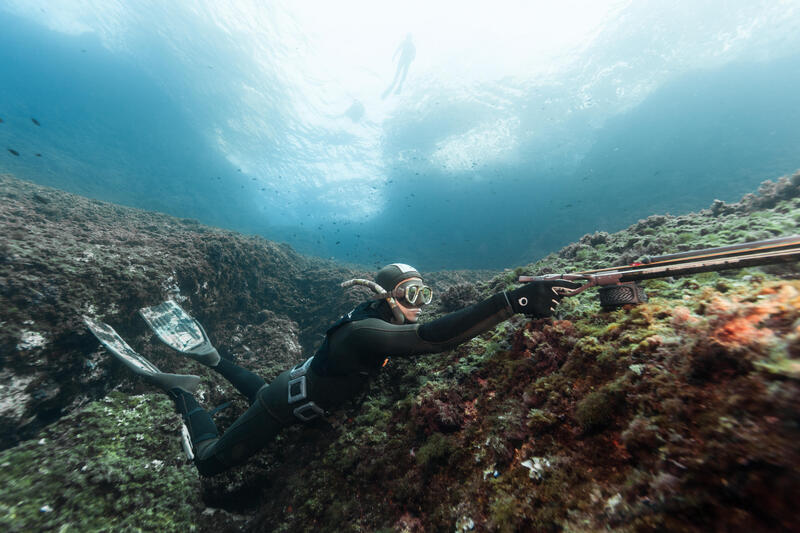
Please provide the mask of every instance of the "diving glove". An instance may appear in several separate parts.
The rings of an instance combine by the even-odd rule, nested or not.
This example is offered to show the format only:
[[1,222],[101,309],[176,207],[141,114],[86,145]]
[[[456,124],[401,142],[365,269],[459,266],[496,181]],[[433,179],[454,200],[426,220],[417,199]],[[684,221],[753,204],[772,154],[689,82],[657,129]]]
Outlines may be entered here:
[[575,289],[581,286],[580,284],[563,280],[549,280],[545,281],[534,281],[526,283],[520,287],[506,293],[514,313],[521,313],[538,318],[550,317],[563,296],[557,291],[555,287],[563,287],[571,289]]

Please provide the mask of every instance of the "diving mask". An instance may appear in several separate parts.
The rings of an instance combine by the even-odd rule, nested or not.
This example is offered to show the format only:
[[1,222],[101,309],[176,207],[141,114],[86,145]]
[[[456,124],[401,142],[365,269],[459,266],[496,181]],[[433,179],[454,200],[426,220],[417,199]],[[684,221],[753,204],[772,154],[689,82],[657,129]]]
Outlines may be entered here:
[[429,287],[422,284],[420,280],[413,280],[400,285],[394,291],[394,296],[397,298],[401,298],[410,305],[415,307],[430,304],[432,300],[432,289]]

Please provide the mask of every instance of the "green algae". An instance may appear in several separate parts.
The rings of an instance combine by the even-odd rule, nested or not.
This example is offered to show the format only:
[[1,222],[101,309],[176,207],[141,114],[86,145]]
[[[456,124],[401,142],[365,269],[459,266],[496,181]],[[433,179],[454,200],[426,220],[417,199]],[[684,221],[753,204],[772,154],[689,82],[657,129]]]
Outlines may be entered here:
[[199,480],[193,465],[186,463],[178,442],[178,422],[169,401],[161,396],[127,396],[113,392],[106,399],[92,403],[42,432],[40,439],[25,442],[13,448],[0,452],[0,525],[6,531],[39,531],[43,530],[80,531],[138,530],[143,531],[194,531],[200,503],[197,499]]
[[765,358],[755,362],[756,367],[772,374],[800,380],[800,359],[791,355],[785,343],[781,343],[780,345],[772,347]]
[[557,418],[554,414],[542,409],[535,408],[531,408],[528,413],[526,422],[526,426],[537,433],[541,433],[543,432],[552,426],[557,422]]
[[581,427],[584,431],[595,431],[603,428],[609,424],[613,418],[616,409],[621,399],[619,394],[613,391],[604,389],[604,390],[593,392],[587,395],[577,403],[575,411],[575,417]]
[[439,433],[433,433],[426,441],[415,454],[416,461],[420,466],[427,467],[440,463],[449,457],[455,449],[451,441],[445,436]]

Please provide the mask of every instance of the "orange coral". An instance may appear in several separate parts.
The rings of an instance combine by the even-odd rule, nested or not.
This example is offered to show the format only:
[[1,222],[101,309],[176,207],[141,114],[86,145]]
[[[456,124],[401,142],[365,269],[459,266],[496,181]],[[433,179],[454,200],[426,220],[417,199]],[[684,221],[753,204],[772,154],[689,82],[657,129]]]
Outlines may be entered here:
[[760,329],[755,326],[761,321],[761,316],[755,314],[747,317],[737,317],[727,321],[713,332],[712,337],[721,344],[726,345],[746,345],[755,342],[761,342],[773,334],[772,330],[765,328]]

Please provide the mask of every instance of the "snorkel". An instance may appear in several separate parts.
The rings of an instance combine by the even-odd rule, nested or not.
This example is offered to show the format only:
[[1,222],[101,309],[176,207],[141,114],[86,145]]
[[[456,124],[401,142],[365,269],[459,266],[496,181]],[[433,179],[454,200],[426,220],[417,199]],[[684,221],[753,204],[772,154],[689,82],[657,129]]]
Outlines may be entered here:
[[[341,287],[350,287],[358,285],[367,287],[375,293],[374,299],[385,300],[390,307],[393,317],[393,321],[398,324],[403,324],[407,322],[416,322],[420,312],[420,305],[430,303],[431,293],[429,288],[422,286],[422,275],[413,267],[403,263],[392,263],[381,268],[376,274],[374,282],[363,279],[354,279],[343,282]],[[410,300],[410,305],[406,305],[405,301],[409,296],[409,287],[403,286],[404,282],[411,282],[419,279],[419,289]],[[418,296],[423,296],[423,303],[415,306]],[[401,298],[402,304],[397,300]],[[427,292],[421,290],[427,288]]]
[[344,288],[355,286],[363,286],[370,289],[376,293],[375,299],[385,299],[389,306],[396,322],[402,325],[405,321],[405,318],[402,312],[398,306],[395,298],[376,282],[364,279],[355,278],[341,283],[340,286]]

